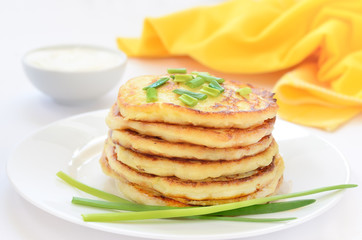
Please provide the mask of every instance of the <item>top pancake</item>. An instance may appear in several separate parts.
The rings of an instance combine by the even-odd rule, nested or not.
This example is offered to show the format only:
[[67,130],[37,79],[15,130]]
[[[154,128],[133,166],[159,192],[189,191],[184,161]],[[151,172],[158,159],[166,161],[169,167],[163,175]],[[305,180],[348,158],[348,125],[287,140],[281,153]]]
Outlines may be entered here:
[[[169,75],[155,76],[150,75],[133,78],[127,82],[120,88],[117,101],[121,115],[126,119],[136,120],[148,122],[160,122],[184,125],[190,125],[219,128],[246,128],[262,124],[264,120],[274,118],[277,112],[278,107],[272,93],[266,90],[253,87],[236,81],[227,80],[221,85],[225,88],[225,92],[216,97],[209,96],[204,100],[200,100],[196,106],[190,107],[184,104],[177,98],[180,96],[172,92],[175,89],[183,89],[198,92],[201,87],[192,90],[182,83],[176,83],[171,79],[165,84],[157,89],[158,97],[158,101],[149,103],[146,100],[146,93],[143,88],[155,82],[159,79]],[[236,90],[247,86],[252,88],[252,92],[248,97],[244,97],[238,94]]]

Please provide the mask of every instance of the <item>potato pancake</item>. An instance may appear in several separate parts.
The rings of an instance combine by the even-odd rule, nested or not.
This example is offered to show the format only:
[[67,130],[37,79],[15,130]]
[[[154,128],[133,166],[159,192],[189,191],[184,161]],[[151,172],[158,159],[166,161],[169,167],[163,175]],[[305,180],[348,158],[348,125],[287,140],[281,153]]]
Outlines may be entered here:
[[270,135],[273,129],[275,118],[268,119],[260,125],[244,129],[236,128],[210,128],[193,126],[162,123],[137,121],[128,119],[127,121],[120,113],[116,103],[114,104],[111,109],[106,119],[106,122],[109,128],[115,130],[120,130],[129,129],[144,135],[158,137],[170,142],[181,142],[204,146],[212,148],[225,148],[246,146],[257,142],[265,136]]
[[[187,106],[178,99],[179,95],[175,94],[172,90],[179,89],[183,89],[197,91],[200,89],[189,89],[185,84],[181,84],[171,80],[157,89],[158,100],[155,102],[147,102],[145,90],[143,88],[155,82],[159,79],[168,75],[157,76],[152,75],[138,77],[131,79],[121,86],[118,95],[117,102],[121,115],[127,120],[129,119],[150,122],[161,122],[182,125],[188,125],[201,126],[215,128],[246,128],[260,125],[267,119],[275,118],[278,107],[272,93],[266,90],[253,87],[236,81],[226,80],[222,85],[225,91],[217,97],[208,96],[206,100],[200,100],[196,106],[192,107]],[[253,90],[246,98],[237,93],[237,89],[249,87]]]

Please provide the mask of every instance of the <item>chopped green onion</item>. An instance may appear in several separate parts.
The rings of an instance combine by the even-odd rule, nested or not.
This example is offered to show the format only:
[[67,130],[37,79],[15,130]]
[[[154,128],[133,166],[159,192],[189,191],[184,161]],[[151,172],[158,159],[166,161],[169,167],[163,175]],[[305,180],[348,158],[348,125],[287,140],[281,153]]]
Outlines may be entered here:
[[127,203],[131,203],[131,202],[112,194],[102,191],[92,187],[86,185],[76,180],[65,173],[61,171],[60,171],[55,175],[57,176],[65,182],[74,187],[82,191],[102,199],[107,200],[112,202]]
[[152,219],[161,218],[190,217],[189,216],[205,215],[218,212],[223,211],[260,204],[283,199],[303,196],[327,191],[343,189],[357,187],[357,184],[343,184],[341,185],[337,185],[309,190],[300,192],[286,194],[280,195],[276,195],[267,197],[254,199],[231,203],[211,206],[202,207],[184,208],[177,209],[159,210],[139,212],[124,212],[106,213],[84,214],[82,216],[84,221],[109,222],[119,221]]
[[196,98],[192,97],[191,96],[187,94],[184,94],[180,96],[179,99],[180,100],[185,104],[191,107],[193,107],[197,104],[198,100]]
[[169,74],[173,74],[178,73],[184,74],[187,73],[187,69],[185,68],[168,68],[167,71]]
[[285,211],[302,207],[309,205],[315,202],[317,200],[313,199],[301,199],[303,200],[299,200],[280,202],[269,203],[263,204],[259,204],[246,207],[239,208],[231,210],[219,212],[211,214],[209,215],[216,216],[232,216],[249,215],[260,214],[273,213],[278,212]]
[[169,79],[169,77],[164,77],[146,87],[143,88],[143,90],[146,90],[150,88],[157,88],[161,86],[166,83]]
[[196,88],[202,85],[203,83],[204,85],[205,80],[200,77],[197,77],[193,79],[192,80],[187,82],[186,85],[190,87],[191,88]]
[[148,88],[146,91],[147,102],[153,102],[157,101],[158,97],[157,96],[157,92],[156,88]]
[[209,85],[209,87],[214,88],[220,91],[221,93],[224,92],[224,88],[215,80],[212,80]]
[[214,88],[209,87],[207,86],[203,86],[201,90],[199,91],[201,92],[208,95],[215,97],[219,95],[220,93],[220,91]]
[[193,75],[189,74],[175,74],[173,79],[174,79],[175,82],[187,82],[193,79]]
[[207,95],[202,93],[197,93],[190,91],[182,89],[177,89],[173,90],[173,92],[179,95],[187,94],[188,95],[199,100],[203,100],[207,98]]
[[246,87],[236,90],[241,96],[246,97],[252,92],[252,89],[249,87]]
[[202,73],[198,73],[200,74],[197,74],[197,76],[202,78],[207,82],[212,82],[210,81],[215,80],[219,83],[223,83],[224,81],[224,79],[212,76],[207,75]]
[[202,74],[210,76],[211,75],[207,72],[203,72],[193,71],[194,72],[190,72],[195,75]]
[[235,217],[226,217],[208,216],[192,216],[190,217],[185,218],[188,219],[211,220],[217,220],[228,221],[247,222],[273,222],[286,221],[293,220],[297,219],[295,217],[287,218],[253,218]]

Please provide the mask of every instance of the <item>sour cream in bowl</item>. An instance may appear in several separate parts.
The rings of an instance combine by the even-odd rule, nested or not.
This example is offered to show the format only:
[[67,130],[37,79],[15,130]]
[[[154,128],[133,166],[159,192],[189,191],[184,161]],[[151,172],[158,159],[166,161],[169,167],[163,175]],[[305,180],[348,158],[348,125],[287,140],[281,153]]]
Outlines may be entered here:
[[22,61],[25,72],[29,79],[35,87],[58,102],[70,104],[80,102],[85,102],[102,96],[116,86],[119,82],[124,71],[127,58],[123,52],[95,46],[81,45],[61,45],[35,49],[25,54]]

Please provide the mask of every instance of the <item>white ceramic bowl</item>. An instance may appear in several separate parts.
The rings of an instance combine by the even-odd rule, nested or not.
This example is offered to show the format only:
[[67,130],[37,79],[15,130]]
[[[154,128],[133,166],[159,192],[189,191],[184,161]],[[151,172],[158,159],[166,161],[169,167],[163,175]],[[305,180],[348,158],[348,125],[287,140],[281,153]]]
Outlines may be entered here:
[[123,52],[96,46],[82,45],[60,45],[41,48],[33,50],[25,54],[22,61],[25,72],[27,76],[35,87],[58,102],[68,104],[84,102],[100,97],[116,86],[119,82],[124,71],[127,58]]

